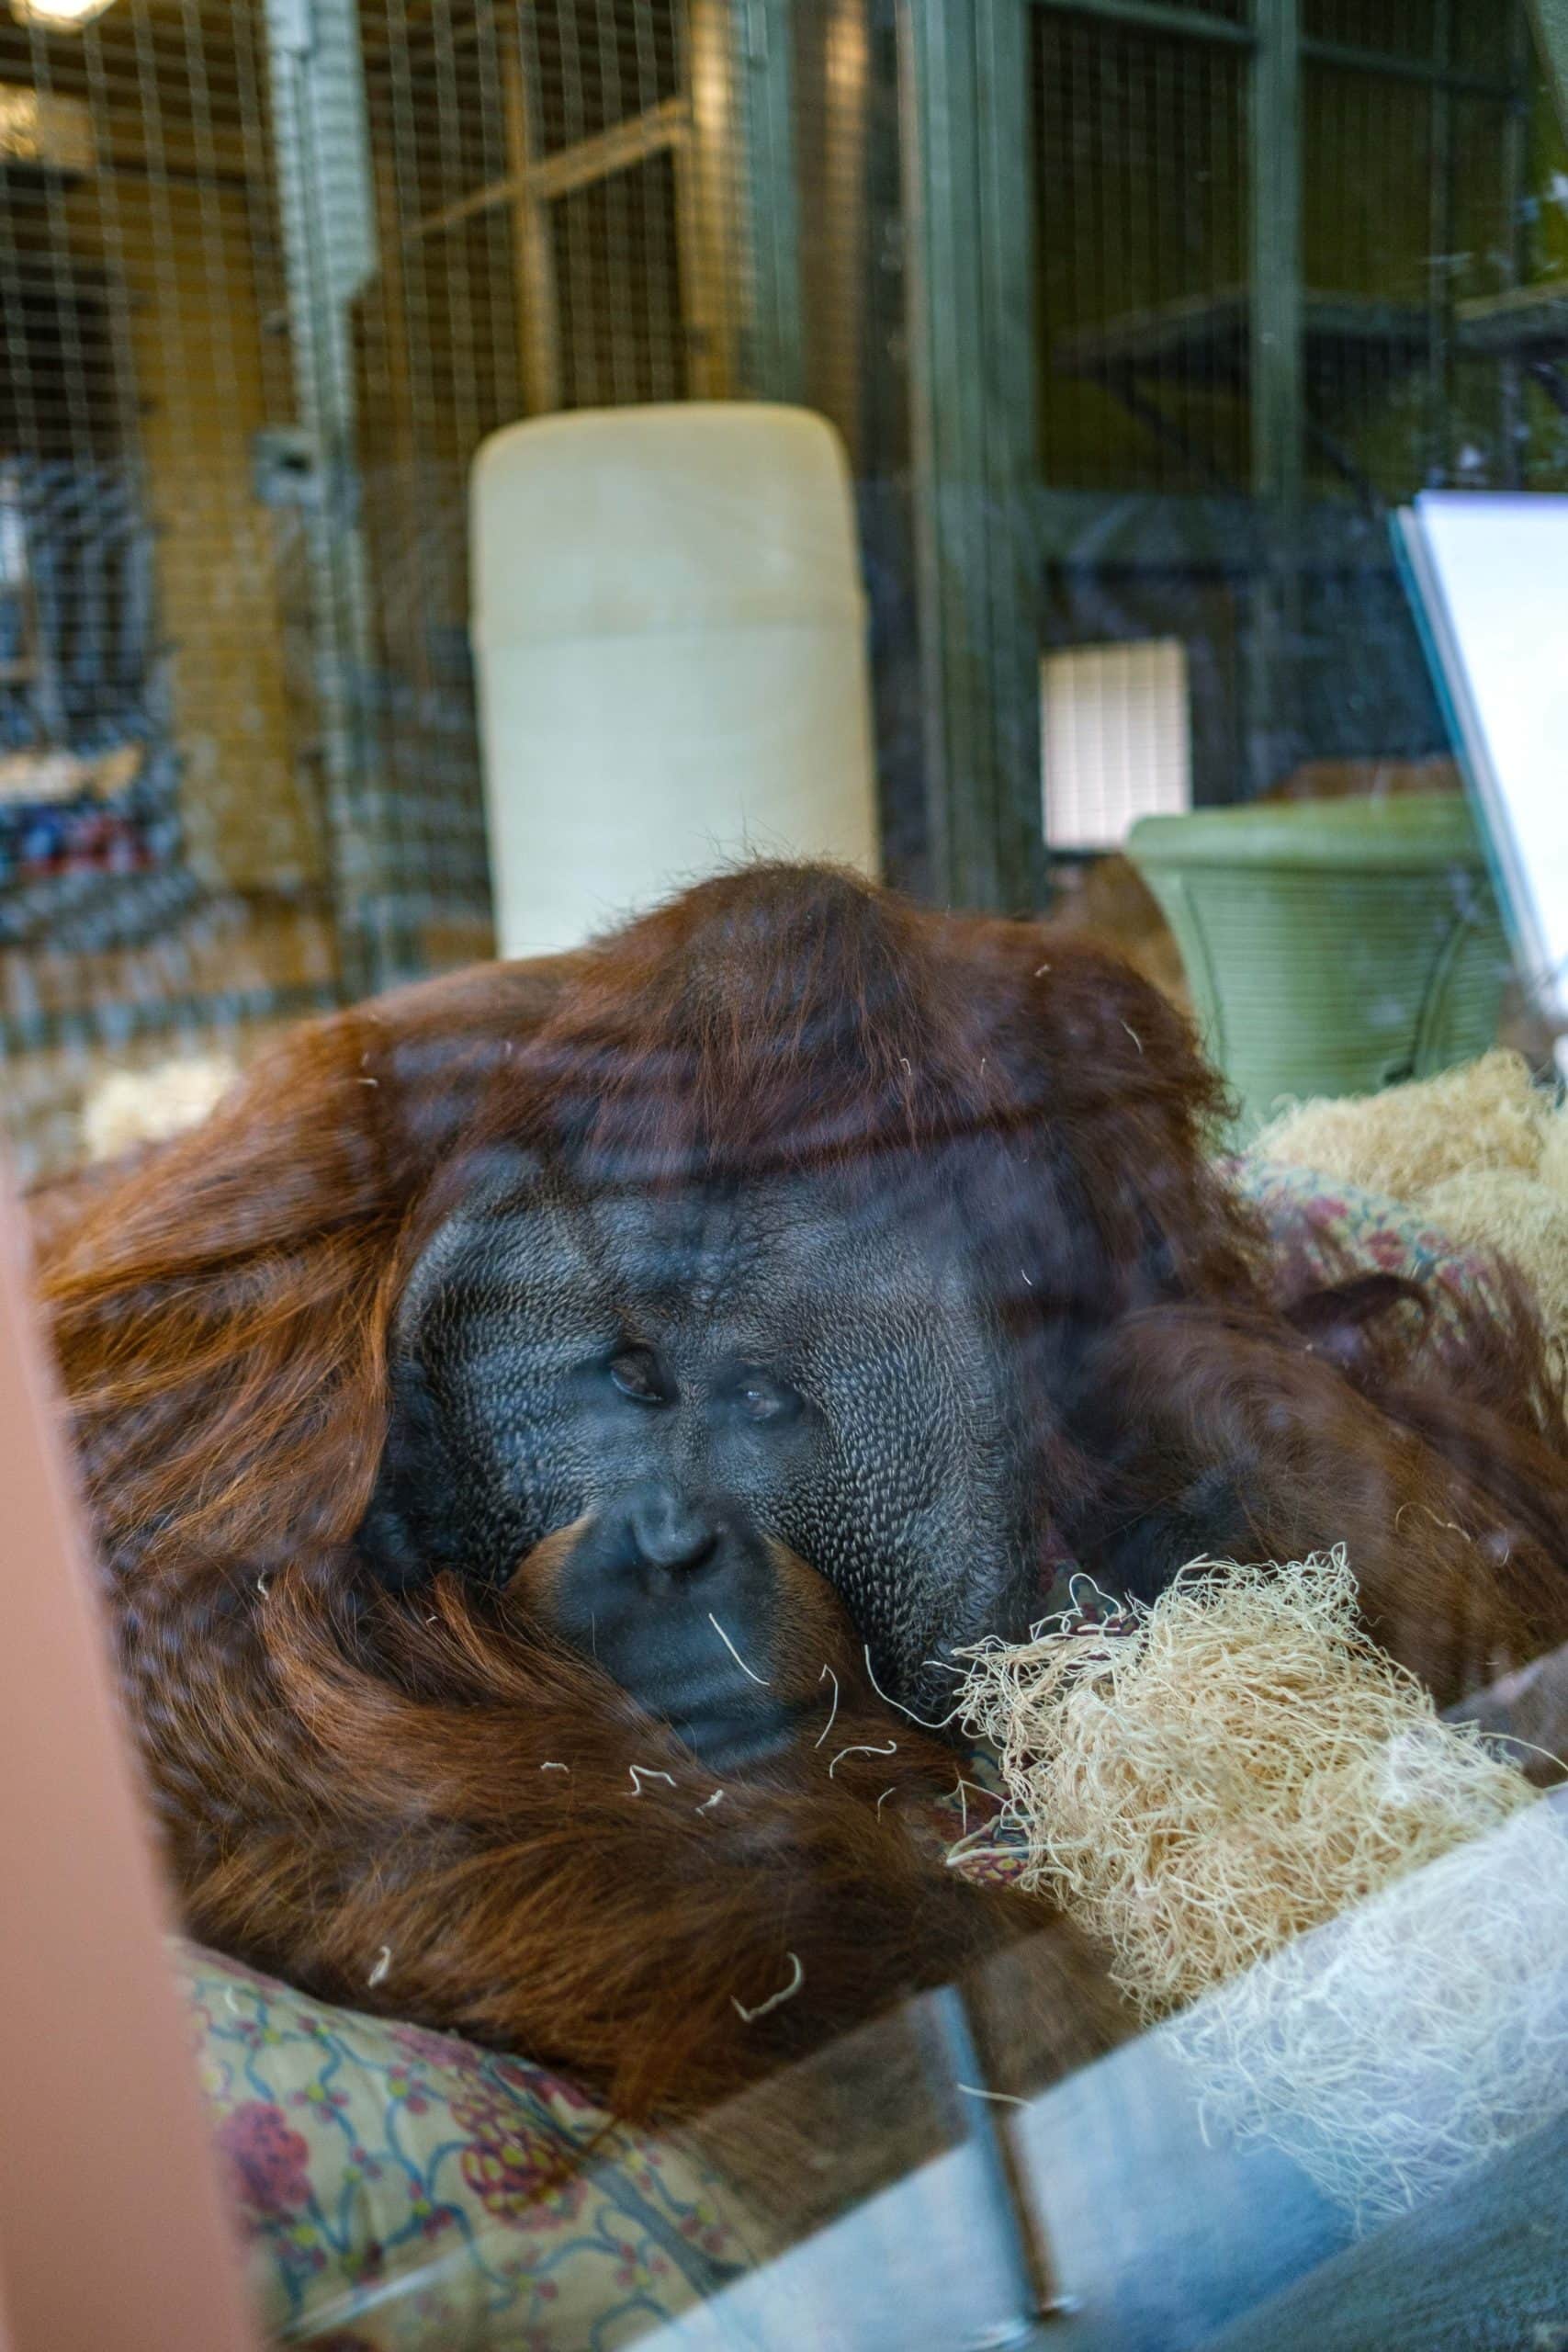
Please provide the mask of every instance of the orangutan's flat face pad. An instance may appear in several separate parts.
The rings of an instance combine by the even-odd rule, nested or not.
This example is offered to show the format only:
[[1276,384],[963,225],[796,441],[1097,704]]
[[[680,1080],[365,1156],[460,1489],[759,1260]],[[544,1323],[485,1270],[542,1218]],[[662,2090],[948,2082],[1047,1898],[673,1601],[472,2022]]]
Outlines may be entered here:
[[708,1619],[719,1618],[757,1675],[770,1671],[769,1544],[785,1548],[833,1586],[895,1692],[938,1697],[946,1685],[922,1661],[1009,1616],[1023,1570],[1021,1519],[1001,1343],[975,1295],[950,1203],[933,1198],[928,1173],[883,1166],[874,1187],[800,1179],[652,1193],[641,1187],[576,1186],[525,1170],[466,1200],[429,1240],[410,1275],[395,1334],[393,1437],[366,1543],[412,1571],[442,1565],[498,1583],[556,1530],[584,1521],[584,1540],[552,1569],[550,1605],[558,1627],[667,1714],[710,1697],[693,1659],[722,1660]]

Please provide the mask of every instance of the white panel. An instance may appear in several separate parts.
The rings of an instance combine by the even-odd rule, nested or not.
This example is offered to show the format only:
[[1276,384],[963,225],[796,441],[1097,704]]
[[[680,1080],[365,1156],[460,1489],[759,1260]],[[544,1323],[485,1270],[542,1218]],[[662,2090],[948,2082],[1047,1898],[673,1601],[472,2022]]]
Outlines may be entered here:
[[1504,900],[1529,977],[1549,1012],[1568,1018],[1568,496],[1423,492],[1413,515],[1402,517],[1407,549],[1502,886]]
[[1052,848],[1092,850],[1116,847],[1134,821],[1148,814],[1182,812],[1191,806],[1189,687],[1186,646],[1178,639],[1077,648],[1047,655],[1041,665],[1044,838]]

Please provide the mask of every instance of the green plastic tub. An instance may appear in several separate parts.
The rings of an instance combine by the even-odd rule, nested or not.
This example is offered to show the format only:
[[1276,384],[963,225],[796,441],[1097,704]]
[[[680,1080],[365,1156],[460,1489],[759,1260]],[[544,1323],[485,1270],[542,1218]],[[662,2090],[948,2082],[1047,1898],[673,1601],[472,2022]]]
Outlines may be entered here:
[[1179,945],[1201,1032],[1240,1101],[1238,1140],[1245,1140],[1289,1098],[1367,1092],[1473,1057],[1495,1042],[1510,956],[1482,845],[1464,797],[1457,793],[1258,806],[1145,819],[1132,829],[1127,852],[1159,902]]

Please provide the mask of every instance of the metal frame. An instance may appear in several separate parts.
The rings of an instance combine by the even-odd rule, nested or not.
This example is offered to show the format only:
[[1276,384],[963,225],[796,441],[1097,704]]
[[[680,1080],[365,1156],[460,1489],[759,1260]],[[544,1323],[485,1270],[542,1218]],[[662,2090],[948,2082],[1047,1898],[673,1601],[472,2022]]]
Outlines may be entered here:
[[1568,132],[1568,0],[1528,0],[1536,35],[1539,52],[1551,84],[1557,110],[1564,130]]
[[503,41],[502,73],[510,178],[498,187],[482,190],[475,210],[510,200],[513,206],[513,259],[517,277],[516,303],[519,349],[519,378],[525,406],[530,413],[545,413],[559,405],[559,341],[558,311],[551,240],[535,160],[540,148],[536,92],[525,79],[516,39]]
[[[1507,291],[1516,292],[1524,278],[1528,259],[1527,240],[1521,219],[1521,200],[1527,175],[1529,126],[1525,95],[1530,62],[1530,28],[1525,9],[1516,9],[1509,57],[1510,79],[1514,86],[1505,130],[1503,161],[1505,196],[1510,232],[1505,263]],[[1522,486],[1525,421],[1523,372],[1517,358],[1505,358],[1499,374],[1500,427],[1507,486],[1516,490]]]
[[800,264],[800,213],[794,151],[794,27],[792,0],[740,0],[736,11],[739,32],[739,74],[750,222],[749,317],[745,374],[749,389],[761,398],[793,403],[803,400],[805,386],[805,339]]
[[[1434,256],[1450,250],[1448,169],[1453,98],[1466,94],[1519,105],[1519,79],[1455,70],[1447,32],[1450,0],[1439,0],[1439,35],[1430,60],[1409,59],[1303,36],[1299,0],[1254,0],[1248,24],[1160,0],[904,0],[905,150],[911,244],[911,377],[931,868],[941,896],[1000,908],[1043,904],[1049,878],[1038,764],[1039,580],[1046,554],[1037,530],[1044,491],[1036,452],[1032,245],[1036,217],[1030,158],[1028,28],[1039,9],[1246,52],[1250,173],[1248,333],[1253,568],[1245,592],[1244,703],[1254,785],[1269,778],[1295,729],[1290,666],[1280,654],[1300,633],[1308,436],[1303,270],[1302,72],[1314,63],[1421,83],[1432,92],[1435,134],[1430,196]],[[1529,1],[1568,102],[1568,0]],[[1436,263],[1423,348],[1438,387],[1454,351]],[[1519,131],[1514,113],[1503,168],[1517,176]],[[1427,432],[1435,448],[1442,420],[1435,410]],[[1344,456],[1315,435],[1332,463]]]
[[265,0],[275,164],[283,236],[296,408],[313,464],[299,498],[310,586],[311,653],[334,902],[345,987],[353,996],[367,993],[414,972],[420,964],[403,920],[394,829],[378,784],[367,704],[373,639],[367,561],[359,516],[351,308],[376,272],[378,249],[356,0]]
[[1027,0],[906,0],[900,22],[905,111],[906,206],[911,232],[910,309],[911,390],[931,864],[933,888],[945,899],[994,909],[1038,904],[1046,883],[1039,808],[1037,729],[1037,601],[1028,514],[1034,477],[1034,367],[1028,153]]
[[1252,588],[1246,654],[1247,687],[1245,738],[1257,787],[1266,783],[1274,771],[1277,741],[1291,722],[1280,692],[1288,670],[1280,656],[1299,632],[1301,594],[1293,542],[1303,495],[1305,400],[1302,266],[1301,50],[1299,0],[1255,0],[1256,39],[1247,96],[1250,189],[1249,372],[1252,489],[1266,523],[1266,554]]

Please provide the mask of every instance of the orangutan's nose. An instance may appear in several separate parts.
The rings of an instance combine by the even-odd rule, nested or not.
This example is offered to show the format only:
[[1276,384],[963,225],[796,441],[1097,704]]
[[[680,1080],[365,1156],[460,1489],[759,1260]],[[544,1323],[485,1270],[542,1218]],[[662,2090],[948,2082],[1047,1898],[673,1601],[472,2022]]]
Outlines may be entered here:
[[664,1480],[649,1480],[633,1491],[625,1503],[625,1523],[629,1543],[643,1562],[673,1574],[699,1570],[712,1560],[719,1543],[719,1532],[711,1514]]

